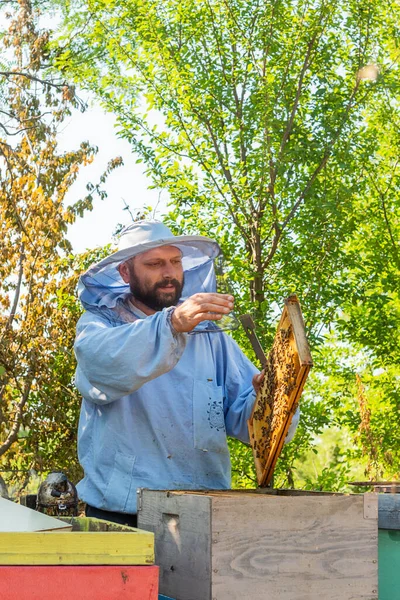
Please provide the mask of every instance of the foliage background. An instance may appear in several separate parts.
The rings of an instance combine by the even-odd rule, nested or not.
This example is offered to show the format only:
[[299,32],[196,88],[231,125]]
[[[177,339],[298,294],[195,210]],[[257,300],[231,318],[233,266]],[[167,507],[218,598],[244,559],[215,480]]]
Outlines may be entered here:
[[87,196],[71,206],[65,207],[65,198],[81,167],[90,163],[97,150],[85,141],[75,151],[60,153],[57,147],[57,137],[60,126],[73,109],[84,108],[72,87],[56,74],[50,74],[47,66],[49,32],[37,26],[38,15],[29,3],[22,2],[3,16],[7,25],[2,37],[4,56],[0,93],[0,184],[1,260],[0,322],[0,470],[4,480],[18,492],[28,485],[32,473],[42,473],[57,469],[66,470],[74,480],[80,476],[81,471],[76,459],[76,434],[80,400],[73,383],[75,364],[72,348],[76,321],[81,311],[74,295],[79,274],[100,252],[74,257],[66,235],[68,225],[91,208],[94,195],[104,196],[102,185],[110,172],[121,163],[117,158],[109,164],[99,183],[87,183]]
[[[294,291],[300,296],[315,364],[302,401],[302,420],[293,443],[285,447],[275,475],[275,485],[337,490],[345,490],[352,479],[398,478],[400,443],[397,431],[400,411],[399,260],[399,2],[336,1],[146,0],[75,0],[68,3],[42,3],[40,9],[55,12],[64,24],[43,45],[49,73],[75,84],[92,92],[106,109],[117,116],[118,134],[128,140],[157,188],[168,190],[172,208],[164,220],[177,232],[206,234],[220,241],[229,270],[230,284],[237,299],[237,312],[253,312],[264,348],[270,347],[283,299]],[[254,486],[251,452],[247,447],[231,440],[234,485]],[[58,302],[71,318],[63,327],[71,333],[77,309],[69,286]],[[73,365],[57,355],[53,364],[56,374],[64,373],[68,389]],[[22,436],[12,450],[22,466],[28,464]],[[58,452],[45,447],[40,453],[54,466]],[[70,259],[71,286],[83,261]],[[240,330],[234,335],[250,357],[253,353]],[[76,426],[77,398],[73,396],[71,430]],[[49,428],[49,444],[61,434]],[[68,395],[57,395],[61,407]],[[31,393],[28,404],[35,407],[35,396]],[[51,381],[46,397],[54,393]],[[66,447],[61,440],[54,448]],[[71,473],[77,461],[72,457]]]

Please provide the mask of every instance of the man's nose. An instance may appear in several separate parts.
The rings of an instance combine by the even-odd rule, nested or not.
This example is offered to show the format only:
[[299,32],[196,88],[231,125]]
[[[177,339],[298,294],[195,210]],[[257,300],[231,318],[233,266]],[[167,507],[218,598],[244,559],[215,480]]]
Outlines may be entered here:
[[176,268],[175,266],[171,264],[166,264],[163,270],[163,277],[166,279],[171,279],[175,278],[176,274]]

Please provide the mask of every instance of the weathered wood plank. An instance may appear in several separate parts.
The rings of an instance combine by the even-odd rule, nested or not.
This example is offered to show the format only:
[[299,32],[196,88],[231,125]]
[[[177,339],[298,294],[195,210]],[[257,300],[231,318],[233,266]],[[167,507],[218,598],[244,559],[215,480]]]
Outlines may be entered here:
[[177,600],[211,600],[211,576],[210,572],[211,564],[211,529],[210,525],[211,501],[209,497],[190,494],[176,494],[168,492],[146,490],[142,490],[138,508],[138,526],[142,529],[153,532],[155,536],[155,551],[156,563],[160,568],[160,593],[171,596]]
[[0,567],[0,577],[2,593],[1,597],[8,600],[71,600],[75,599],[84,600],[120,600],[124,598],[131,600],[158,600],[158,566],[100,566],[4,566]]
[[374,600],[378,599],[377,586],[377,518],[364,519],[363,496],[303,496],[289,497],[268,495],[247,497],[243,494],[239,497],[212,497],[212,598],[218,600],[323,600]]

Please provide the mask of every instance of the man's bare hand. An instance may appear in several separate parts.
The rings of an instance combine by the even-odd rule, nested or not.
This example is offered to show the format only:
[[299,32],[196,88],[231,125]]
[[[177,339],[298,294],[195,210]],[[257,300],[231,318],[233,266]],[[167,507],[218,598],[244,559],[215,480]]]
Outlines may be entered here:
[[253,386],[257,394],[259,390],[265,375],[265,371],[263,370],[258,374],[254,375],[252,381]]
[[227,294],[209,293],[199,293],[190,297],[174,310],[171,320],[172,325],[177,332],[191,332],[200,322],[208,320],[218,321],[223,316],[231,312],[234,306],[234,300],[233,296]]

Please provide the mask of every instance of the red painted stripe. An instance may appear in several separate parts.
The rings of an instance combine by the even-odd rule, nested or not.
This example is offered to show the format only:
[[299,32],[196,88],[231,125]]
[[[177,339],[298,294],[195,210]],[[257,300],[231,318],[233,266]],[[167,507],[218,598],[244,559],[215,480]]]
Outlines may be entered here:
[[158,600],[158,584],[159,568],[155,566],[97,566],[0,566],[0,600],[124,600]]

